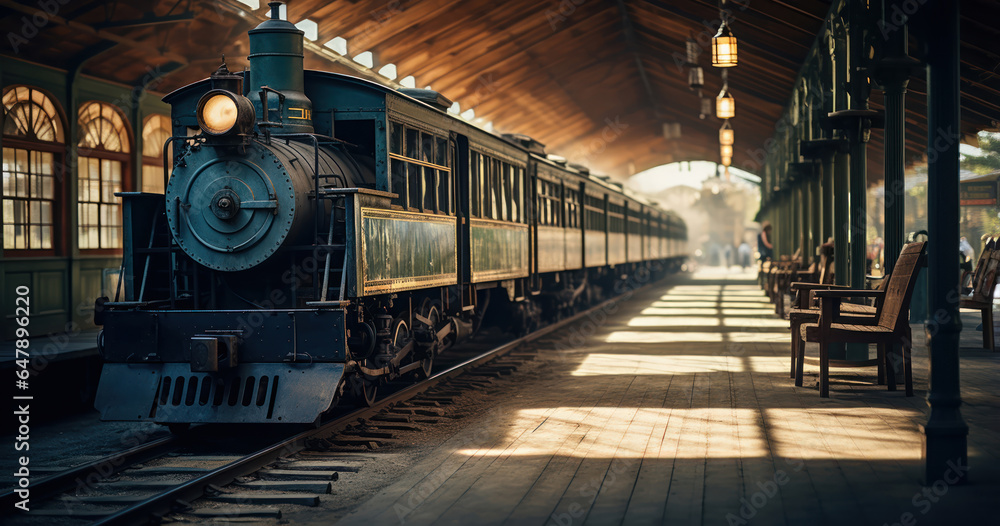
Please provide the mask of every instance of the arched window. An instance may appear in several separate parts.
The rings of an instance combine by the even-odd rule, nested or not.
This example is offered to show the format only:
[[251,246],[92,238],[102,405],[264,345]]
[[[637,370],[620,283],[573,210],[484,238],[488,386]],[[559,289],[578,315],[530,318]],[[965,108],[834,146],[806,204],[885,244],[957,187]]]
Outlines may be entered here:
[[81,106],[79,113],[78,174],[79,249],[120,249],[122,242],[122,226],[120,199],[113,194],[123,190],[123,182],[127,181],[128,153],[130,149],[129,132],[121,114],[113,105],[97,102],[88,102]]
[[2,100],[4,112],[3,128],[4,144],[2,155],[3,162],[2,217],[4,250],[54,251],[57,246],[54,226],[60,211],[58,207],[62,162],[64,147],[64,126],[55,102],[41,91],[27,86],[13,86],[4,90]]
[[142,192],[164,193],[163,166],[163,145],[172,135],[170,119],[167,115],[153,114],[145,119],[142,132],[142,148],[143,156],[142,179]]

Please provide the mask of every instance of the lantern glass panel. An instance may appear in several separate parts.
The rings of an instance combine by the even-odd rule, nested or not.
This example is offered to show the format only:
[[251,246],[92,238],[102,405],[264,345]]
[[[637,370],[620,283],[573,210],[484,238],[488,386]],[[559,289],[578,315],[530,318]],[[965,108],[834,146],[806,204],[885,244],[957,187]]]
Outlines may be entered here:
[[719,29],[718,33],[713,37],[712,46],[712,64],[716,67],[732,67],[737,65],[737,39],[732,34],[727,24],[723,22]]
[[723,91],[716,100],[716,116],[721,119],[727,119],[735,117],[735,102],[733,97],[727,92]]
[[732,67],[738,65],[737,46],[737,39],[734,37],[718,37],[713,40],[713,66],[718,67]]
[[696,64],[698,61],[698,57],[700,53],[700,50],[696,41],[690,39],[686,41],[686,59],[689,64]]
[[704,87],[704,75],[702,67],[693,67],[689,69],[689,87],[693,89],[698,89]]
[[726,167],[727,167],[731,166],[732,158],[730,157],[722,157],[721,160],[721,164]]
[[725,127],[721,129],[720,128],[719,137],[720,144],[725,145],[734,145],[734,129],[727,127]]
[[720,151],[721,155],[723,158],[728,157],[732,157],[733,153],[733,146],[731,145],[721,145],[720,147]]

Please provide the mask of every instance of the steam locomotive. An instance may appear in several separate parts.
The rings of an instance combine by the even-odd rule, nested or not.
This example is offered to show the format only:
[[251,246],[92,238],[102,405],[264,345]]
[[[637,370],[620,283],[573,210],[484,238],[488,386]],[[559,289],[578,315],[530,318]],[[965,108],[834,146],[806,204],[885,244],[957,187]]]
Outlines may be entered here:
[[350,76],[303,69],[303,32],[280,18],[274,2],[270,19],[250,31],[249,72],[231,73],[224,64],[208,78],[177,90],[163,98],[172,108],[173,135],[164,146],[165,194],[123,192],[124,254],[118,296],[98,300],[99,348],[105,361],[95,403],[103,419],[151,421],[180,426],[197,422],[310,423],[343,399],[371,404],[381,383],[407,375],[429,376],[436,355],[477,330],[488,308],[502,311],[512,326],[525,330],[602,298],[627,276],[651,268],[678,269],[686,255],[686,226],[679,217],[566,160],[545,154],[543,145],[525,136],[492,134],[446,113],[452,102],[432,90],[390,88]]

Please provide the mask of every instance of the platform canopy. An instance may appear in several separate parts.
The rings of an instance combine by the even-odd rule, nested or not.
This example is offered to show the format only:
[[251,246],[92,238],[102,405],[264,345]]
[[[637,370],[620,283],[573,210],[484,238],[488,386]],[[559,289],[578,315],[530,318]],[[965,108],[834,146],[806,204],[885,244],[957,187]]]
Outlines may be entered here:
[[[722,123],[714,117],[701,119],[699,97],[689,86],[683,59],[688,38],[707,46],[720,20],[719,2],[709,0],[511,0],[500,2],[481,0],[291,0],[287,7],[287,18],[308,32],[307,67],[356,74],[393,85],[411,75],[417,87],[431,86],[459,104],[461,111],[474,110],[476,123],[492,122],[497,131],[527,134],[546,144],[549,151],[620,178],[674,160],[718,160],[718,129]],[[101,50],[82,70],[85,74],[130,85],[149,83],[150,90],[162,94],[210,74],[224,52],[232,69],[246,64],[247,31],[266,17],[267,7],[255,1],[147,0],[128,1],[76,0],[63,5],[38,28],[30,20],[39,13],[37,0],[0,0],[0,30],[7,37],[2,53],[64,69]],[[790,98],[800,67],[822,29],[831,2],[819,0],[729,0],[733,31],[739,40],[739,67],[729,68],[729,84],[737,104],[734,166],[746,165],[766,143]],[[963,137],[996,125],[1000,109],[996,20],[1000,19],[1000,4],[987,0],[962,0]],[[924,83],[918,76],[910,83],[908,145],[910,157],[919,157],[926,145]],[[711,67],[710,48],[704,46],[700,62],[705,72],[704,95],[713,101],[721,86],[720,69]],[[880,177],[879,132],[873,133],[872,178]],[[665,139],[664,124],[680,123],[680,138]],[[370,70],[351,60],[366,51],[372,52]],[[395,82],[376,73],[389,63],[395,65]],[[881,93],[873,91],[872,108],[880,109]],[[920,59],[916,41],[910,53]],[[34,27],[40,36],[28,37]]]

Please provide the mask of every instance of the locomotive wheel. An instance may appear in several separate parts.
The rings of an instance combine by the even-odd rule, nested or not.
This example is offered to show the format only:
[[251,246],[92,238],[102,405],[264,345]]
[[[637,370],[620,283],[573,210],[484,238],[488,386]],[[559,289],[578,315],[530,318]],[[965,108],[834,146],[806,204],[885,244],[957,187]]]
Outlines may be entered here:
[[390,342],[395,351],[402,349],[410,338],[410,332],[409,328],[404,320],[400,318],[397,318],[392,321],[392,325],[390,327]]
[[[432,322],[429,330],[436,330],[440,324],[441,316],[437,305],[434,305],[429,299],[425,299],[421,307],[420,314]],[[417,378],[421,379],[429,377],[432,371],[434,358],[433,354],[428,354],[428,356],[421,360],[421,368],[416,371]]]
[[374,403],[377,397],[378,391],[378,385],[377,381],[366,380],[362,380],[360,392],[360,396],[358,399],[359,404],[363,404],[364,407],[371,407]]
[[348,391],[350,394],[350,399],[357,407],[371,407],[374,403],[377,397],[378,391],[378,380],[369,380],[358,375],[351,378],[348,385]]

